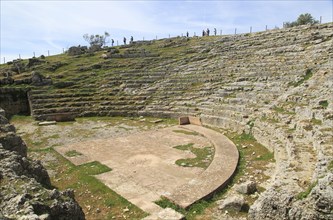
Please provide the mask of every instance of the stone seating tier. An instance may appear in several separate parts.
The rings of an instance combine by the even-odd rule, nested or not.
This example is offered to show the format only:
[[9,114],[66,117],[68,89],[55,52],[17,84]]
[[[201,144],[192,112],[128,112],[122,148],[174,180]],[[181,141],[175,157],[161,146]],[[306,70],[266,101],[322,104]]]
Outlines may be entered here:
[[[105,73],[100,73],[102,77],[95,82],[91,80],[83,89],[82,82],[88,78],[76,78],[74,85],[68,88],[50,90],[45,88],[30,91],[33,114],[38,118],[46,114],[72,112],[80,116],[152,116],[161,117],[200,116],[204,125],[218,126],[239,132],[251,133],[261,143],[273,152],[277,164],[269,188],[288,186],[282,190],[293,196],[305,190],[311,181],[320,175],[326,175],[327,170],[326,165],[332,158],[331,140],[332,134],[332,83],[333,79],[331,66],[333,29],[333,24],[308,26],[232,36],[212,37],[203,39],[184,41],[176,41],[177,49],[173,53],[169,46],[152,48],[150,51],[159,50],[159,57],[149,58],[120,58],[105,64]],[[312,76],[305,78],[308,71],[312,71]],[[120,63],[121,59],[127,63]]]

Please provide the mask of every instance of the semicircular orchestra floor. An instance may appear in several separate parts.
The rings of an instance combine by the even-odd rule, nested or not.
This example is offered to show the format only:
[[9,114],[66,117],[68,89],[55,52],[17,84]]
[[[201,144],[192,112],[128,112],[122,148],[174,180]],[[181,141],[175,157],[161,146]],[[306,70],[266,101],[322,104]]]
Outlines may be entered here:
[[[184,126],[176,126],[155,130],[141,132],[123,137],[103,139],[98,139],[56,147],[57,151],[76,165],[82,164],[93,161],[98,161],[110,167],[112,171],[101,174],[96,177],[113,190],[143,210],[152,215],[146,219],[154,219],[163,209],[154,203],[163,196],[168,198],[183,207],[189,205],[204,196],[202,194],[209,194],[211,190],[215,190],[215,185],[221,183],[209,183],[213,187],[207,186],[207,180],[201,181],[199,177],[209,178],[207,174],[216,176],[216,171],[221,172],[222,181],[226,181],[233,173],[237,165],[238,157],[238,151],[226,137],[219,133],[209,129],[199,126],[188,125]],[[176,164],[176,160],[187,158],[194,158],[195,156],[191,151],[178,149],[174,146],[186,145],[191,143],[195,147],[215,146],[215,154],[208,168],[181,166]],[[233,149],[231,155],[224,158],[220,158],[219,154],[223,154],[224,147]],[[226,162],[230,158],[230,169],[220,171],[220,166]],[[193,182],[198,183],[193,185],[193,190],[199,192],[193,194],[189,191],[181,189],[191,187]],[[76,156],[66,156],[66,152],[79,152]],[[207,189],[201,192],[195,188],[201,187],[201,183]],[[185,193],[185,197],[178,201],[177,198],[184,197],[183,193]],[[221,162],[214,161],[223,159]],[[231,153],[226,149],[227,154]],[[225,141],[221,145],[221,140]]]

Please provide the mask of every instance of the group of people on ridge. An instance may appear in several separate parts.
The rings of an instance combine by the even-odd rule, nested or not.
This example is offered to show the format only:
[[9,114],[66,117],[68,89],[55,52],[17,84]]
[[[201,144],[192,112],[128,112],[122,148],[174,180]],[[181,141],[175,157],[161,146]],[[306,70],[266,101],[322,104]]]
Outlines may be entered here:
[[[208,27],[206,31],[204,29],[202,32],[202,36],[208,36],[210,35],[210,31]],[[134,39],[132,35],[130,39],[130,43],[131,45],[134,41]],[[127,40],[125,36],[123,39],[124,46],[125,45],[126,45]],[[111,39],[111,44],[113,48],[114,45],[114,39]],[[217,35],[217,31],[215,27],[214,29],[214,33],[215,37]],[[189,37],[189,33],[187,30],[186,35],[187,39]]]
[[[130,39],[130,43],[131,45],[134,41],[134,39],[132,35]],[[127,41],[126,37],[123,38],[124,45],[126,45],[126,41]]]
[[[208,27],[206,31],[204,29],[202,32],[202,36],[209,36],[210,35],[210,31]],[[217,34],[217,30],[218,29],[214,28],[214,33],[215,37]]]
[[[132,35],[130,39],[130,44],[134,42],[134,39]],[[126,45],[127,40],[125,36],[123,39],[124,45]],[[111,45],[113,48],[114,44],[114,39],[111,39]]]

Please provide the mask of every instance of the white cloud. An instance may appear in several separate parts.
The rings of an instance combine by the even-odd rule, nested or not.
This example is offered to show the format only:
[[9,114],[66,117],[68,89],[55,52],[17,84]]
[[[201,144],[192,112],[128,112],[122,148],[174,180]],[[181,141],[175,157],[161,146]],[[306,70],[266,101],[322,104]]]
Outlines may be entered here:
[[295,20],[300,13],[310,13],[317,19],[323,15],[323,22],[332,22],[332,1],[200,1],[83,1],[45,1],[17,0],[7,1],[1,0],[1,57],[8,57],[15,53],[30,54],[34,51],[45,54],[49,49],[52,54],[62,52],[62,48],[66,48],[73,45],[85,44],[82,35],[86,33],[93,34],[108,31],[115,40],[122,42],[122,37],[133,35],[135,39],[151,39],[156,37],[176,36],[189,31],[192,35],[195,31],[199,36],[202,29],[215,27],[219,30],[223,29],[223,33],[233,33],[235,27],[240,32],[247,32],[252,25],[254,31],[264,30],[266,24],[270,29],[276,25],[281,27],[283,22]]

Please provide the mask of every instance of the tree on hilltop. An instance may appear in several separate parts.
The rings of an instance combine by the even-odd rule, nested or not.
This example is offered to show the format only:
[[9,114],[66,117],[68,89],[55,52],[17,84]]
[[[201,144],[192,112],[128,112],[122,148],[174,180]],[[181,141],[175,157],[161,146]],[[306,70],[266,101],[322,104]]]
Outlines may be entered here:
[[104,32],[104,35],[100,35],[98,34],[94,35],[84,34],[83,36],[84,40],[86,40],[90,45],[91,50],[92,48],[99,49],[106,45],[107,41],[107,38],[111,35],[108,32]]
[[311,24],[311,25],[319,23],[319,21],[314,19],[311,14],[307,13],[299,15],[298,19],[296,21],[290,22],[285,22],[284,26],[287,27],[292,27],[302,25]]

